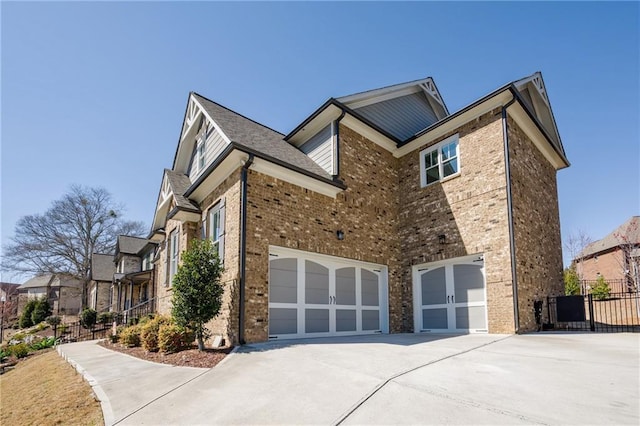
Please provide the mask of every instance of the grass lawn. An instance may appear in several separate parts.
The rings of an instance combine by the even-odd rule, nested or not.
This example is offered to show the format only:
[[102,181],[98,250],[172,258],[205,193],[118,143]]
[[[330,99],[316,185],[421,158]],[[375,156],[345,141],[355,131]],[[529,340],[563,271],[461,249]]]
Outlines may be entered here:
[[0,376],[0,425],[104,425],[100,404],[94,399],[91,388],[77,372],[53,350],[48,350],[41,354],[33,355],[25,360],[20,361],[14,369]]

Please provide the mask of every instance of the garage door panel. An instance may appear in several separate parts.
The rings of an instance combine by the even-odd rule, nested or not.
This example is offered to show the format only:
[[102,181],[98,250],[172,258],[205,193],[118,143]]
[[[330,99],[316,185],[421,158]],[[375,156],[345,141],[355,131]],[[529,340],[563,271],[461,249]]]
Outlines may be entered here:
[[361,275],[362,306],[379,306],[379,287],[378,276],[374,273],[362,268]]
[[281,303],[297,303],[297,259],[293,258],[288,258],[284,259],[278,259],[271,261],[270,270],[270,280],[269,284],[270,298],[270,302]]
[[305,309],[305,333],[310,333],[329,332],[329,309]]
[[297,334],[297,309],[293,308],[271,308],[269,311],[269,335],[293,334]]
[[460,307],[456,308],[456,329],[487,329],[485,311],[484,306],[470,306],[468,307]]
[[305,302],[308,304],[329,304],[329,269],[313,261],[305,260]]
[[438,305],[447,303],[447,294],[445,272],[444,266],[436,269],[425,272],[421,277],[421,283],[422,305]]
[[357,331],[356,313],[357,314],[356,310],[352,309],[336,309],[336,332],[353,331]]
[[484,301],[485,297],[483,276],[482,275],[481,266],[475,265],[454,265],[453,270],[454,274],[455,292],[455,300],[457,303],[480,302]]
[[447,329],[450,327],[448,325],[447,308],[438,308],[434,309],[422,309],[422,322],[423,326],[422,329]]
[[339,305],[349,305],[353,306],[356,305],[356,277],[355,273],[356,269],[355,267],[350,267],[346,268],[341,268],[336,270],[336,303]]
[[362,310],[362,329],[368,331],[380,330],[379,312],[378,310]]

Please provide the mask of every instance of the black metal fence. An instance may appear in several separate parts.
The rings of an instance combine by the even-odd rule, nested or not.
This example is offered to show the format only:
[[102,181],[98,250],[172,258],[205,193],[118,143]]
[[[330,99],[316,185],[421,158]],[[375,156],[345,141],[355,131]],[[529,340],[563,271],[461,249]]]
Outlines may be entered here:
[[608,298],[596,299],[592,294],[584,295],[547,297],[547,317],[550,322],[544,326],[548,329],[575,331],[612,332],[640,332],[640,293],[611,293]]
[[113,327],[113,324],[120,325],[124,324],[129,325],[137,323],[140,318],[144,316],[153,314],[155,311],[155,306],[154,299],[150,299],[131,308],[121,312],[112,312],[104,311],[100,313],[111,313],[111,319],[103,323],[98,323],[94,326],[90,328],[85,328],[80,321],[58,325],[54,330],[54,336],[60,339],[62,343],[106,338]]
[[[635,293],[632,283],[625,279],[606,279],[605,281],[609,286],[611,293]],[[581,294],[585,296],[590,293],[591,289],[598,285],[598,280],[580,280]]]

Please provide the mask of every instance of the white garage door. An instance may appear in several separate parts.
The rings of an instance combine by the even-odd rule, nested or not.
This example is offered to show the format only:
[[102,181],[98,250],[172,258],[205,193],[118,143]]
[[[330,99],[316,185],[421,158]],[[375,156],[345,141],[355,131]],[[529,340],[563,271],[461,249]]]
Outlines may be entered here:
[[487,332],[486,290],[483,259],[482,254],[439,262],[414,266],[413,271],[414,306],[414,323],[416,332]]
[[297,338],[378,333],[388,333],[388,303],[387,270],[385,266],[277,247],[270,247],[269,276],[269,338]]

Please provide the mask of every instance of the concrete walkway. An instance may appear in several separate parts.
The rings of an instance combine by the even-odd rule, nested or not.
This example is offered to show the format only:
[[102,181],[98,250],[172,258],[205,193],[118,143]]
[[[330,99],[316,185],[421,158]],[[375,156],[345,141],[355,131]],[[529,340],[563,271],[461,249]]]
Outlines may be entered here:
[[206,370],[158,365],[108,351],[90,342],[64,345],[60,350],[85,369],[107,399],[113,413],[107,424],[474,424],[640,424],[640,334],[541,334],[521,336],[480,335],[446,336],[402,334],[275,342],[244,346],[215,368]]

